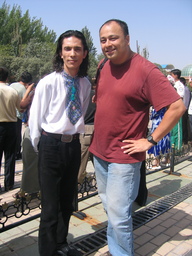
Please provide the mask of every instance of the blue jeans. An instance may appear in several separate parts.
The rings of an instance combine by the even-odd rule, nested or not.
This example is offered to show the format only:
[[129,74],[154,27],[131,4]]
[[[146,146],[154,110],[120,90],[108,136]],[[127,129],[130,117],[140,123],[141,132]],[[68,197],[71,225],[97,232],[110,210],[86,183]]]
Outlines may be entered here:
[[108,222],[107,235],[108,245],[110,253],[114,256],[130,256],[134,255],[133,244],[133,239],[132,214],[132,204],[136,198],[138,193],[140,178],[140,172],[141,162],[129,164],[123,164],[113,163],[107,162],[95,156],[94,157],[94,164],[99,194],[108,217]]

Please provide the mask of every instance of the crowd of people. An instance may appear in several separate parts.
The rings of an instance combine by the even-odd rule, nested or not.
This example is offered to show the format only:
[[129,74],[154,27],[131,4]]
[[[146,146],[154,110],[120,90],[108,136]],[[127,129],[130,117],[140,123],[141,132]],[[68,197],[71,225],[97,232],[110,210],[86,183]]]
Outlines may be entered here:
[[[21,190],[27,193],[41,192],[41,213],[39,231],[39,256],[74,255],[82,255],[79,251],[69,245],[67,241],[70,217],[74,209],[73,202],[77,188],[77,179],[81,184],[86,174],[86,166],[89,158],[93,160],[99,194],[108,218],[107,238],[110,254],[114,256],[134,255],[132,219],[132,204],[137,198],[140,185],[141,170],[146,158],[146,151],[156,157],[156,167],[160,166],[159,153],[169,154],[170,145],[174,144],[177,149],[191,140],[192,124],[192,104],[191,93],[186,84],[186,80],[180,77],[182,72],[177,69],[171,70],[170,77],[166,77],[155,65],[131,50],[128,26],[124,21],[114,19],[106,21],[100,28],[99,34],[102,51],[106,58],[100,62],[98,67],[99,71],[94,89],[87,77],[87,73],[89,62],[89,51],[85,37],[79,30],[68,30],[59,36],[53,62],[54,71],[41,79],[35,89],[30,72],[24,72],[18,82],[7,85],[8,71],[5,67],[0,67],[0,161],[4,152],[5,164],[5,175],[4,190],[8,191],[14,188],[15,161],[21,158],[21,144],[22,149],[23,171],[20,191],[13,196],[19,198]],[[148,133],[149,112],[151,108],[152,126]],[[21,143],[21,127],[23,121],[26,125],[23,138]],[[192,89],[192,80],[189,84]]]
[[[161,164],[165,166],[170,166],[170,154],[171,148],[174,144],[174,150],[179,151],[188,144],[188,142],[192,141],[192,130],[190,125],[189,116],[189,109],[191,98],[191,92],[189,89],[191,86],[191,80],[189,80],[189,86],[187,86],[185,77],[181,77],[181,70],[177,69],[173,69],[167,77],[171,84],[175,89],[180,96],[186,108],[185,112],[179,120],[179,121],[168,134],[164,135],[166,136],[150,149],[148,150],[148,154],[152,154],[153,158],[151,169],[161,169]],[[164,115],[167,108],[164,108],[157,112],[152,106],[150,115],[151,123],[150,132],[154,131],[161,121]]]
[[8,191],[14,188],[15,165],[15,161],[22,158],[21,153],[22,129],[23,117],[25,110],[20,104],[22,99],[23,98],[28,86],[32,83],[32,77],[30,73],[26,71],[22,73],[20,77],[19,82],[15,82],[10,84],[7,84],[9,72],[7,68],[1,67],[0,72],[0,125],[0,166],[1,168],[2,158],[4,153],[4,166],[4,190]]

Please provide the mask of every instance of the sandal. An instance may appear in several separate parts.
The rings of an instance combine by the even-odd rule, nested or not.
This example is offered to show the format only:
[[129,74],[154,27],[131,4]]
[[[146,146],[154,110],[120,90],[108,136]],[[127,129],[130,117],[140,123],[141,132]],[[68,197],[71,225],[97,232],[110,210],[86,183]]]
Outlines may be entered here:
[[23,197],[27,196],[25,194],[25,192],[19,190],[19,191],[12,195],[13,198],[18,199],[22,197]]

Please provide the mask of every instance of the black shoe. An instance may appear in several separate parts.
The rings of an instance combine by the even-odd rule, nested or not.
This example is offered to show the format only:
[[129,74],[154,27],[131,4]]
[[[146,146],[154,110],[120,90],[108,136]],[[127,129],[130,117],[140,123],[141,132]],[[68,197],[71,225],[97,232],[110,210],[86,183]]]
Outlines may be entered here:
[[62,253],[64,254],[62,254],[58,252],[57,252],[52,256],[67,256],[67,254]]
[[61,256],[83,256],[83,254],[75,248],[71,246],[67,245],[65,246],[64,246],[57,250],[57,254]]
[[15,158],[15,160],[21,160],[22,158],[22,154],[20,153],[18,153]]
[[63,252],[61,252],[60,250],[58,251],[57,252],[54,256],[67,256],[67,254]]
[[14,186],[5,186],[5,190],[4,188],[5,192],[9,192],[7,191],[12,190],[14,189]]

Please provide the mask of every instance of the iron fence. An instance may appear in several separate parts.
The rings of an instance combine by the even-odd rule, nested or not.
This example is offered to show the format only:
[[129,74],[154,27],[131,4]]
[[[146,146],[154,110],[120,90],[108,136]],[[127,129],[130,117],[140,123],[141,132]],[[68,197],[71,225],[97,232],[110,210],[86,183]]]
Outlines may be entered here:
[[[19,197],[13,200],[12,202],[0,204],[0,233],[7,230],[20,225],[29,221],[36,218],[40,217],[41,203],[41,193],[26,194],[22,192]],[[93,174],[85,177],[83,183],[78,185],[78,191],[77,196],[75,201],[74,199],[74,206],[75,210],[74,214],[80,218],[86,217],[82,213],[78,211],[78,202],[94,196],[98,193],[97,190],[97,185],[96,180],[94,172]],[[187,159],[190,155],[192,150],[192,146],[190,142],[190,144],[184,146],[180,151],[176,151],[173,145],[170,152],[170,161],[169,174],[173,173],[175,164]],[[147,175],[155,171],[159,171],[168,167],[162,163],[162,168],[157,170],[153,170],[151,169],[154,156],[148,155],[146,159],[146,175]],[[14,224],[10,220],[14,218],[18,219],[18,221],[14,220]],[[164,155],[161,155],[160,159],[163,159]]]

